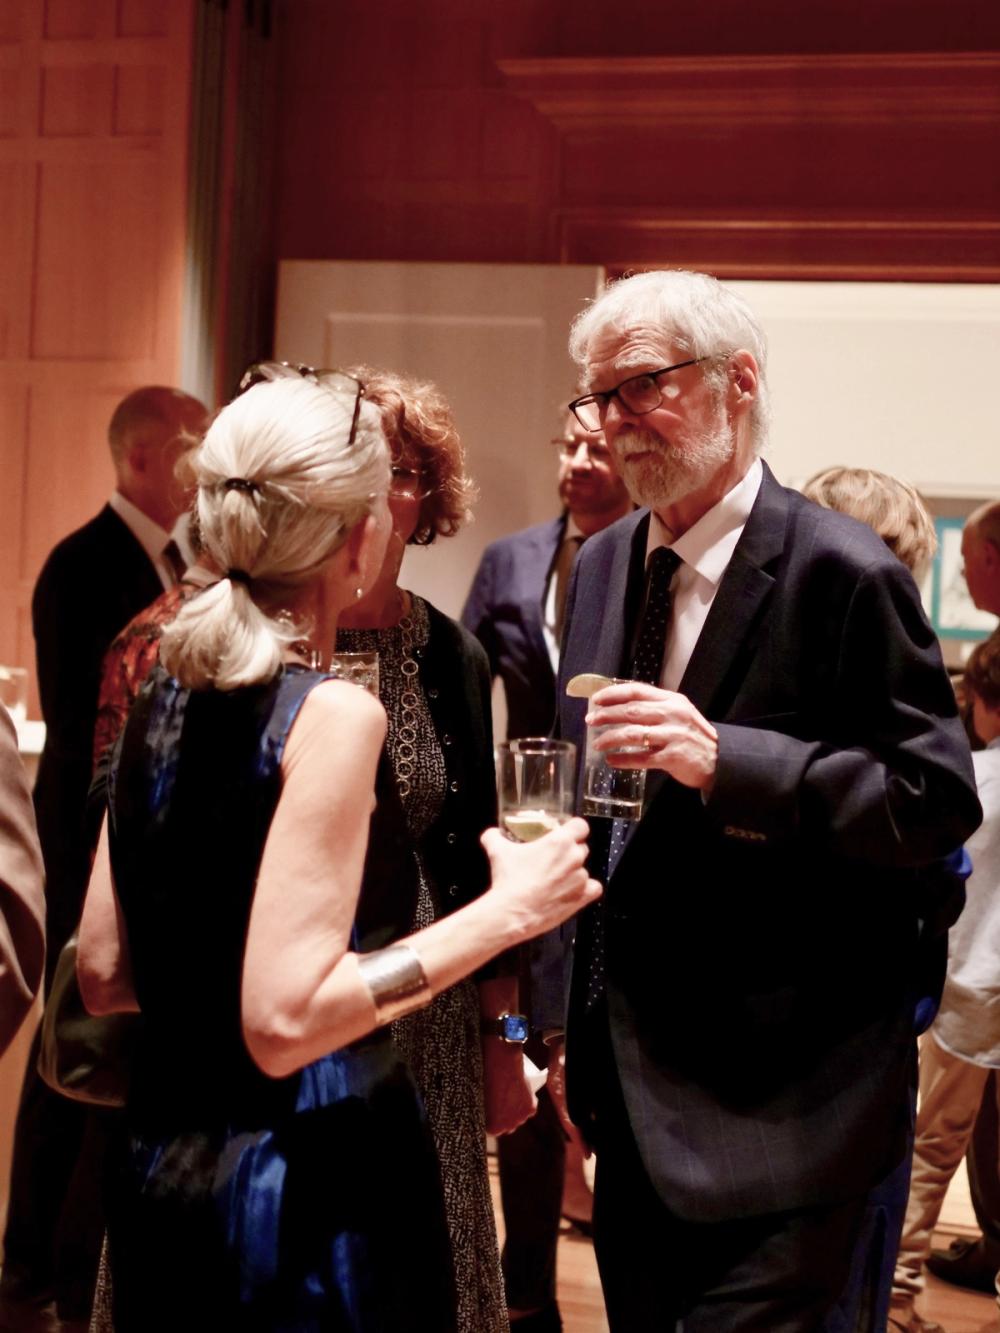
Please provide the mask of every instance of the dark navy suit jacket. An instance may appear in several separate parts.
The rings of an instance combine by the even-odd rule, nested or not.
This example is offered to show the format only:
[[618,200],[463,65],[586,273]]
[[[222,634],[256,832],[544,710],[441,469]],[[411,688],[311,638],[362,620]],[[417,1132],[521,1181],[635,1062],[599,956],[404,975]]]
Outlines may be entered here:
[[34,794],[39,834],[45,861],[49,970],[54,967],[61,945],[76,926],[89,873],[91,838],[84,819],[91,776],[93,741],[102,658],[116,633],[164,591],[156,569],[138,540],[110,506],[105,506],[92,520],[57,544],[46,560],[33,592],[32,613],[42,714],[47,728]]
[[[555,678],[543,629],[544,603],[550,572],[563,541],[567,519],[565,515],[499,539],[485,549],[462,613],[462,621],[485,648],[492,676],[502,678],[507,705],[507,735],[512,738],[550,735],[556,715]],[[521,952],[521,1003],[538,1031],[550,1026],[548,1015],[556,1008],[561,1028],[565,985],[564,965],[558,940],[544,938],[530,942]]]
[[462,613],[462,623],[479,639],[486,651],[493,677],[501,677],[508,706],[508,737],[548,735],[555,717],[555,679],[543,630],[543,605],[550,571],[562,543],[566,525],[566,515],[492,542],[483,554]]
[[[936,642],[910,575],[871,530],[781,487],[765,466],[761,489],[679,687],[719,730],[718,769],[708,800],[657,771],[648,774],[647,803],[607,885],[603,907],[610,1042],[633,1132],[651,1181],[668,1207],[685,1219],[711,1221],[829,1203],[863,1193],[903,1153],[911,1062],[918,919],[927,909],[921,869],[961,844],[981,819],[968,748]],[[580,671],[627,674],[642,585],[649,512],[640,510],[590,539],[583,547],[571,580],[559,682]],[[600,1092],[593,1082],[600,1035],[581,1006],[592,946],[592,915],[583,914],[577,934],[566,1047],[571,1111],[586,1126]],[[586,704],[559,691],[561,734],[582,745]]]

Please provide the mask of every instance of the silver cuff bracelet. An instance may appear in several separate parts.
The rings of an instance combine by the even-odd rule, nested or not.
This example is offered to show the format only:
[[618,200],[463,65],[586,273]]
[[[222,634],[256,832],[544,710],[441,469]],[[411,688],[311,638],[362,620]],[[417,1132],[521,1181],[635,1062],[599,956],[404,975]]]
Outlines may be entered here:
[[426,1005],[433,997],[419,958],[414,950],[406,944],[398,944],[358,956],[359,972],[372,997],[375,1006],[377,1025],[381,1027]]

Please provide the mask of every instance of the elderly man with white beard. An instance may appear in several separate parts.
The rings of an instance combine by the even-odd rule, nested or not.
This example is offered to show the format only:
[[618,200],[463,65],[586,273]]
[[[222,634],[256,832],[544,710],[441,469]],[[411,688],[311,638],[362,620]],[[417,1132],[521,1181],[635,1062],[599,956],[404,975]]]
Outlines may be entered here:
[[[570,343],[586,392],[570,406],[585,429],[601,427],[638,511],[589,539],[578,557],[569,590],[560,671],[560,733],[583,747],[587,726],[614,725],[600,743],[616,765],[647,769],[645,803],[638,821],[592,819],[591,873],[607,881],[605,899],[578,921],[566,1041],[569,1112],[597,1151],[596,1250],[613,1333],[683,1328],[684,1333],[816,1333],[838,1301],[871,1187],[906,1155],[914,1063],[913,1016],[919,931],[930,907],[927,868],[964,841],[980,819],[968,749],[936,642],[909,574],[871,530],[781,487],[759,456],[768,428],[765,336],[746,302],[705,274],[647,273],[612,285],[575,323]],[[566,697],[566,682],[583,672],[628,679],[582,700]]]

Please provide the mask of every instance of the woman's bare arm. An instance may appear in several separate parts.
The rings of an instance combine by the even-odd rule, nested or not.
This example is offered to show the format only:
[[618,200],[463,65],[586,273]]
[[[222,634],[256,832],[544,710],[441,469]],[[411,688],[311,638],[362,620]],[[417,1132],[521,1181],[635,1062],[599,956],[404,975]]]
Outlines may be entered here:
[[[362,874],[376,765],[384,734],[384,714],[374,699],[339,681],[319,686],[309,695],[289,735],[283,765],[284,785],[265,848],[251,914],[244,961],[242,1000],[244,1036],[251,1055],[265,1073],[280,1077],[370,1032],[377,1024],[375,1004],[348,945]],[[409,937],[433,994],[439,993],[504,949],[567,918],[600,892],[583,871],[585,824],[576,820],[564,829],[525,847],[504,841],[494,829],[483,838],[493,867],[493,887],[474,903]]]
[[105,816],[85,900],[79,931],[77,958],[77,974],[82,997],[88,1010],[95,1015],[139,1010],[135,995],[126,930],[114,887],[109,854],[107,815]]

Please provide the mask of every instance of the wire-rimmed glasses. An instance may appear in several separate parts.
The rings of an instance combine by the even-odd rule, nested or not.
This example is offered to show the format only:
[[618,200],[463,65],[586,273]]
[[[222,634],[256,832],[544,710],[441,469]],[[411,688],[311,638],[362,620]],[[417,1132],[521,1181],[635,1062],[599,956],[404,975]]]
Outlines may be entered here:
[[365,392],[364,384],[351,374],[335,369],[320,369],[304,364],[279,361],[264,361],[252,364],[240,379],[238,392],[242,393],[259,383],[289,378],[302,378],[339,394],[352,397],[353,411],[350,431],[347,443],[348,447],[354,442],[360,410],[361,400]]
[[634,415],[645,415],[661,405],[663,391],[658,382],[660,377],[681,369],[712,359],[706,355],[629,377],[611,389],[587,394],[569,403],[568,407],[582,428],[589,432],[601,429],[611,400],[616,397],[624,409]]
[[423,499],[430,493],[431,487],[428,483],[426,472],[422,469],[407,467],[401,464],[392,464],[389,492],[390,497],[395,497],[403,499]]

